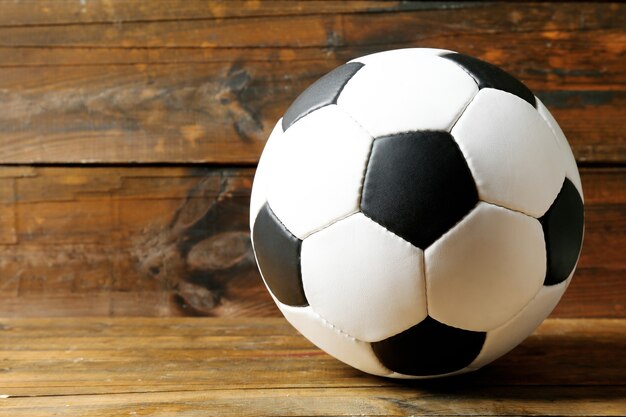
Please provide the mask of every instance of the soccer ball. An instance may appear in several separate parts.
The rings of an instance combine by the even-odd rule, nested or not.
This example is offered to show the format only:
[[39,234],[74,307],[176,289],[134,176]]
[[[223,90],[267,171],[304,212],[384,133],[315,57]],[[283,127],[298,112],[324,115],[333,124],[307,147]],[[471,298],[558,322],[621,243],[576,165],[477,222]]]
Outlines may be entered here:
[[285,318],[313,343],[337,359],[370,374],[400,378],[419,378],[448,375],[475,370],[501,356],[525,339],[551,312],[570,283],[581,250],[584,222],[582,188],[574,157],[561,129],[541,101],[521,82],[497,67],[467,55],[432,49],[404,49],[373,54],[348,62],[319,79],[294,101],[272,132],[261,157],[252,190],[250,221],[254,251],[264,282]]

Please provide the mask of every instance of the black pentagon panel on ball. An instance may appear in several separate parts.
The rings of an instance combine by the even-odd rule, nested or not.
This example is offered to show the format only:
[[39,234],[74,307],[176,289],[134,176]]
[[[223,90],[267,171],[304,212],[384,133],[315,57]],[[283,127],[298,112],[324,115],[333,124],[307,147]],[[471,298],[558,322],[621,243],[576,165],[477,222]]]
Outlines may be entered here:
[[266,202],[258,214],[253,227],[252,239],[259,267],[266,283],[273,294],[281,303],[292,306],[307,306],[308,302],[304,293],[301,275],[300,258],[302,241],[293,235],[289,231],[278,219]]
[[364,214],[394,233],[421,249],[425,249],[464,217],[478,202],[477,189],[464,157],[450,133],[442,131],[418,131],[396,134],[375,139],[366,171],[361,201],[361,209]]
[[403,332],[381,341],[371,343],[373,351],[382,364],[392,371],[407,375],[418,376],[432,376],[445,374],[461,370],[474,361],[482,349],[486,336],[486,332],[478,332],[460,329],[445,325],[428,316],[423,321]]
[[283,131],[286,131],[293,123],[315,110],[330,104],[334,104],[345,85],[364,64],[355,62],[345,64],[333,70],[325,75],[310,86],[295,99],[284,115],[282,121],[282,125]]
[[455,53],[450,53],[441,56],[452,61],[453,61],[465,69],[474,79],[477,82],[479,89],[486,88],[492,88],[508,92],[517,96],[531,104],[534,107],[536,107],[536,101],[532,92],[519,80],[505,71],[496,66],[476,58],[467,55]]
[[582,199],[575,186],[569,179],[565,178],[562,188],[550,208],[540,219],[544,233],[547,253],[547,271],[544,285],[554,285],[565,281],[571,273],[575,266],[582,246],[584,223],[584,207]]

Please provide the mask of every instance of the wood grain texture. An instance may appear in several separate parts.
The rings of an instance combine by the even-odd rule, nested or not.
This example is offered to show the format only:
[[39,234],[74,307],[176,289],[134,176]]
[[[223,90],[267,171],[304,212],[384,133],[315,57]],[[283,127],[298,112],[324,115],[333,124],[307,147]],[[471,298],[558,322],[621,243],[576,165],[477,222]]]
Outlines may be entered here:
[[7,212],[7,231],[1,244],[0,271],[0,315],[205,315],[275,315],[273,303],[262,286],[255,268],[249,241],[248,206],[253,169],[168,168],[131,167],[123,168],[42,168],[5,168],[1,181],[9,182],[11,192],[0,202]]
[[257,416],[369,415],[374,416],[444,415],[623,415],[626,411],[624,376],[626,372],[626,321],[602,319],[548,319],[537,332],[511,353],[481,370],[461,377],[424,381],[396,381],[366,375],[339,362],[320,351],[302,337],[282,319],[219,319],[181,318],[149,319],[70,319],[61,320],[47,319],[0,319],[0,416],[66,416],[148,415],[153,416]]
[[[0,182],[5,184],[0,204],[4,225],[0,234],[0,296],[0,316],[159,316],[200,315],[223,316],[275,316],[279,314],[263,285],[253,261],[248,230],[248,203],[254,170],[245,168],[103,167],[5,167],[0,170]],[[626,257],[626,168],[584,168],[582,172],[586,202],[586,231],[583,251],[575,279],[554,313],[555,317],[626,317]]]
[[[389,11],[419,7],[403,4],[397,1],[350,0],[339,2],[315,0],[299,1],[271,0],[236,0],[207,2],[199,0],[153,0],[148,3],[141,0],[127,0],[91,1],[80,2],[49,0],[38,0],[35,7],[32,1],[1,0],[0,4],[3,9],[2,26],[15,27],[39,25],[118,23],[205,19],[211,20],[246,17],[283,16],[314,14],[332,14],[365,11]],[[429,7],[422,4],[422,8]]]
[[526,82],[553,111],[571,141],[578,160],[595,163],[626,162],[624,64],[626,14],[622,3],[495,3],[299,2],[239,2],[161,1],[147,4],[123,1],[79,2],[17,2],[1,1],[0,30],[0,163],[169,162],[254,164],[274,123],[303,89],[330,69],[356,56],[385,49],[416,46],[454,49],[497,63]]

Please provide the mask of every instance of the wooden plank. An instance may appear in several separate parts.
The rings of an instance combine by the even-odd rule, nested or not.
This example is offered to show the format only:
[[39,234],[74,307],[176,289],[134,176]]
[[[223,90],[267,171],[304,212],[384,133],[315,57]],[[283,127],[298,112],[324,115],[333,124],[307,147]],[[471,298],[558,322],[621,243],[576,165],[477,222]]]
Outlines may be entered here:
[[[69,283],[65,292],[60,292],[63,288],[58,282],[47,277],[58,273],[58,270],[44,271],[36,271],[41,273],[42,277],[38,288],[31,282],[27,283],[30,293],[22,294],[27,291],[20,285],[19,276],[4,280],[0,293],[3,297],[3,304],[0,314],[4,317],[84,317],[105,316],[128,317],[157,317],[182,316],[191,314],[177,301],[175,291],[161,289],[153,290],[149,287],[142,290],[115,290],[107,288],[111,284],[103,279],[98,280],[94,275],[103,275],[97,268],[102,268],[102,264],[96,264],[92,269],[85,272],[85,283],[93,289],[72,287]],[[259,317],[271,315],[276,316],[268,302],[267,308],[261,311]],[[58,292],[46,292],[45,289],[54,286]],[[75,277],[69,275],[68,282],[77,281]],[[19,287],[20,295],[15,296]],[[130,281],[129,285],[135,284]]]
[[157,319],[137,318],[99,319],[0,319],[0,368],[2,372],[0,415],[12,416],[31,415],[88,415],[96,416],[137,414],[162,415],[351,415],[530,415],[622,415],[626,412],[624,376],[626,359],[621,353],[626,349],[626,321],[605,319],[547,320],[536,333],[508,355],[479,371],[459,377],[427,381],[396,381],[369,376],[346,366],[320,351],[302,337],[282,319],[227,319],[173,318]]
[[[322,61],[297,60],[288,62],[206,63],[158,65],[36,67],[20,70],[0,67],[0,163],[178,162],[191,163],[211,162],[252,164],[256,162],[271,129],[292,100],[313,81],[341,62],[333,59]],[[537,93],[553,111],[566,133],[578,160],[596,162],[626,162],[626,142],[623,137],[625,116],[626,90],[602,91],[607,87],[595,85],[570,91],[540,84]]]
[[7,206],[15,213],[15,239],[2,246],[3,255],[0,261],[0,293],[7,298],[0,307],[0,316],[78,315],[185,315],[204,314],[227,315],[276,315],[276,308],[262,285],[255,267],[249,241],[248,206],[253,171],[249,169],[210,169],[204,168],[92,167],[88,168],[34,168],[25,175],[21,172],[0,181],[15,181],[15,201]]
[[172,18],[163,18],[170,10],[163,1],[150,8],[121,2],[44,3],[30,11],[21,3],[8,2],[6,17],[0,19],[0,163],[177,162],[254,164],[274,123],[300,91],[329,70],[355,56],[390,48],[417,46],[451,48],[489,60],[523,79],[551,108],[567,133],[579,161],[626,163],[624,50],[626,45],[624,5],[618,3],[534,4],[519,3],[399,4],[315,2],[266,4],[204,3],[175,2],[171,5]]
[[[7,181],[16,187],[6,189],[5,210],[15,215],[2,220],[7,224],[0,260],[0,316],[69,316],[132,315],[165,316],[169,315],[274,316],[279,314],[263,285],[255,266],[249,241],[248,208],[253,169],[243,168],[131,167],[57,167],[20,169],[6,167],[0,169],[0,182]],[[575,279],[554,314],[558,317],[626,317],[626,259],[623,255],[626,239],[626,168],[584,168],[582,172],[586,202],[586,230],[584,246]]]
[[15,201],[15,180],[12,178],[0,178],[0,244],[9,244],[16,243],[17,239],[16,232]]
[[[108,392],[157,392],[169,390],[180,384],[197,389],[303,388],[354,386],[365,387],[396,386],[396,381],[370,377],[327,356],[301,336],[282,318],[255,319],[157,318],[127,318],[2,319],[1,363],[8,368],[3,376],[3,394],[13,396],[90,394]],[[624,357],[618,355],[611,364],[604,359],[624,349],[624,319],[547,319],[537,332],[509,355],[477,372],[451,379],[441,380],[444,386],[453,381],[476,386],[600,386],[623,385]],[[63,369],[62,373],[40,373],[42,358],[49,362],[44,365],[49,369]],[[285,375],[284,379],[277,379],[262,370],[271,370]],[[172,364],[166,369],[157,365],[147,366],[166,360]],[[97,375],[105,370],[114,378],[108,380]],[[212,378],[216,373],[224,373],[223,379]],[[437,387],[437,381],[429,381],[428,386]],[[411,384],[417,387],[423,384],[418,381]],[[185,384],[185,377],[194,378]],[[246,378],[245,368],[252,378]]]
[[[166,162],[170,161],[191,162],[254,162],[272,126],[260,122],[261,114],[255,114],[261,106],[276,121],[282,109],[273,108],[273,94],[266,89],[267,96],[257,96],[249,100],[244,90],[255,87],[251,76],[244,69],[219,67],[215,65],[177,65],[152,67],[125,66],[112,68],[92,67],[51,68],[49,72],[34,68],[23,71],[0,68],[0,130],[0,161],[5,162],[27,163],[36,162]],[[270,69],[274,64],[264,64],[266,76],[275,77]],[[254,105],[254,99],[263,102]],[[20,72],[28,74],[24,79]]]
[[[208,2],[201,0],[153,0],[148,3],[141,0],[120,0],[75,2],[52,0],[24,1],[0,0],[3,13],[0,17],[0,27],[8,26],[60,25],[74,24],[117,23],[183,20],[200,20],[225,19],[237,17],[284,16],[308,14],[330,14],[343,13],[389,11],[413,8],[398,1],[374,1],[352,0],[339,2],[310,0],[297,2],[286,0],[265,0],[261,2],[245,0],[214,1]],[[429,7],[443,7],[441,3]],[[447,7],[463,7],[458,4]]]
[[[182,16],[176,14],[176,3],[172,8],[170,2],[156,2],[151,7],[126,4],[119,9],[120,16],[107,16],[107,12],[101,10],[98,24],[89,24],[82,13],[68,19],[60,14],[50,18],[66,20],[52,24],[28,22],[43,15],[51,17],[51,13],[43,13],[39,7],[22,8],[22,22],[4,23],[10,14],[0,20],[3,46],[68,46],[153,47],[157,46],[176,47],[263,47],[356,45],[405,43],[441,35],[455,37],[465,34],[493,34],[503,32],[523,33],[530,31],[558,40],[568,39],[579,32],[621,29],[626,19],[623,15],[624,6],[619,3],[578,4],[574,3],[555,4],[547,3],[540,4],[509,2],[452,3],[440,2],[427,5],[403,5],[396,2],[372,2],[370,6],[365,2],[303,2],[282,2],[282,7],[276,7],[270,2],[254,7],[236,2],[214,2],[213,6],[202,2],[189,2],[184,5],[188,12],[197,16]],[[221,6],[231,18],[213,18],[210,11]],[[79,5],[61,5],[55,6],[67,13]],[[289,30],[289,36],[279,33],[280,28]],[[134,18],[124,17],[125,12],[137,14]],[[94,2],[94,6],[106,6],[101,2]],[[168,18],[156,15],[172,13]],[[82,30],[73,30],[71,26],[78,26]],[[109,28],[103,32],[102,26]]]
[[[0,416],[15,417],[36,415],[41,417],[58,416],[61,411],[64,416],[91,416],[95,417],[147,413],[151,416],[185,415],[190,417],[223,416],[342,416],[366,415],[371,416],[440,416],[463,415],[502,416],[533,415],[588,416],[622,416],[626,409],[623,404],[626,387],[573,387],[532,389],[516,387],[502,387],[486,389],[470,389],[461,394],[461,390],[440,394],[431,394],[427,390],[417,391],[410,387],[376,389],[364,388],[303,389],[293,390],[272,389],[203,391],[176,391],[164,393],[65,396],[48,398],[29,398],[9,399],[5,410],[0,412]],[[575,400],[582,397],[586,400]]]

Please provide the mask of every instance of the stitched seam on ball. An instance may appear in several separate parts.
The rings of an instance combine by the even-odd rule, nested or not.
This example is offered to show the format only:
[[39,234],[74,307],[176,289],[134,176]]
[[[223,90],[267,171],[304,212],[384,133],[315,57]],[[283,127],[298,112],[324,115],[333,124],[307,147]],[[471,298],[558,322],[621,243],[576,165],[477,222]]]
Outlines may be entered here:
[[354,342],[360,342],[365,343],[336,326],[323,317],[310,306],[310,309],[314,316],[320,320],[326,326],[330,328],[337,333],[342,336]]
[[266,199],[266,202],[263,204],[266,204],[273,215],[281,226],[292,236],[297,239],[301,241],[302,243],[303,239],[301,239],[297,236],[285,225],[276,212],[272,208],[270,204],[269,199]]
[[455,61],[450,59],[444,58],[443,56],[439,56],[440,58],[452,63],[462,70],[464,72],[471,77],[471,78],[475,83],[478,90],[480,90],[481,89],[479,81],[469,70],[462,65]]
[[[465,106],[456,119],[452,124],[448,131],[450,134],[453,129],[461,118],[469,106],[474,100],[479,93],[481,89],[480,84],[478,80],[472,73],[463,66],[453,60],[447,59],[441,56],[438,56],[442,59],[452,63],[458,67],[467,74],[469,75],[474,82],[476,86],[477,90],[476,92]],[[461,151],[465,158],[467,160],[464,153]],[[469,168],[469,161],[467,161],[468,165]]]
[[480,89],[479,88],[475,94],[474,94],[461,111],[451,125],[447,131],[449,133],[454,137],[452,134],[453,129],[461,118],[465,113],[467,109],[470,105],[475,99],[480,91]]
[[[552,125],[542,112],[537,109],[536,110],[542,119],[547,125],[551,131],[553,135],[553,138],[558,147],[562,150],[562,146],[558,138],[556,131]],[[548,111],[548,110],[542,102],[543,107]],[[537,101],[539,100],[536,96],[535,99]]]
[[[350,82],[365,65],[364,63],[360,62],[355,62],[353,63],[360,64],[360,67],[343,83],[334,97],[331,103],[333,104],[337,104],[338,99],[348,83]],[[343,21],[341,18],[339,21],[341,26]],[[345,64],[343,65],[346,65],[353,62],[349,62]]]
[[373,153],[374,143],[376,139],[372,139],[368,153],[366,159],[365,167],[364,167],[360,183],[360,189],[358,201],[358,207],[360,211],[362,202],[366,177],[372,153]]
[[[265,204],[269,210],[283,228],[288,233],[292,236],[299,241],[300,249],[298,255],[297,270],[300,280],[302,291],[302,293],[307,304],[303,306],[297,306],[300,307],[305,307],[310,304],[306,295],[303,278],[302,277],[302,268],[301,264],[302,248],[303,239],[301,239],[290,231],[288,227],[285,225],[272,208],[268,200],[266,200]],[[258,267],[258,261],[256,258],[256,251],[255,253],[255,259]],[[268,285],[268,289],[271,293],[271,290]],[[262,277],[265,282],[265,279],[262,275]],[[260,266],[259,268],[260,272]]]
[[[480,89],[475,94],[461,112],[450,128],[448,133],[450,134],[456,147],[462,156],[465,162],[465,167],[471,178],[476,192],[477,201],[473,207],[460,219],[453,225],[447,230],[451,230],[459,224],[466,217],[475,209],[480,201],[480,195],[477,183],[474,174],[470,165],[470,160],[461,147],[461,146],[452,133],[453,129],[464,114],[470,105],[475,99]],[[439,239],[442,237],[440,235]]]
[[362,174],[360,182],[357,205],[357,212],[361,212],[361,206],[364,188],[365,180],[371,157],[373,150],[374,145],[375,137],[346,110],[342,108],[337,104],[338,107],[356,124],[364,131],[370,136],[371,140],[368,153],[365,159],[365,163]]
[[[487,337],[490,332],[498,331],[506,326],[519,317],[530,305],[533,302],[538,298],[540,294],[542,289],[547,288],[553,288],[557,286],[551,286],[547,287],[542,285],[540,288],[530,301],[525,304],[515,315],[508,320],[502,324],[494,328],[487,331]],[[560,296],[562,297],[568,285],[572,278],[570,278],[556,285],[564,285],[565,288]],[[483,347],[479,353],[476,358],[472,363],[476,361],[480,356],[485,348],[486,344],[483,344]],[[486,337],[485,341],[488,339]]]
[[517,314],[505,323],[498,327],[490,331],[496,330],[508,324],[524,312],[529,305],[538,298],[541,292],[544,288],[553,289],[562,284],[564,288],[561,297],[563,296],[571,280],[571,277],[567,277],[569,278],[559,284],[547,286],[542,285],[535,295],[527,304],[523,306]]
[[351,212],[331,221],[325,225],[321,227],[317,228],[306,234],[305,235],[301,240],[307,239],[308,238],[313,235],[326,229],[338,222],[346,219],[360,212],[360,211],[357,207],[357,210]]
[[390,375],[394,373],[391,369],[387,368],[380,360],[371,347],[371,343],[363,341],[353,336],[334,325],[327,320],[314,310],[312,306],[309,306],[311,311],[315,317],[319,319],[322,323],[324,325],[328,327],[339,335],[344,337],[355,343],[361,343],[368,346],[371,351],[371,356],[374,357],[377,362],[381,368],[387,370],[388,372],[386,376]]
[[[542,285],[534,296],[512,317],[508,320],[502,324],[492,329],[486,331],[486,337],[480,352],[468,367],[470,367],[480,356],[486,348],[486,342],[490,332],[497,331],[504,327],[508,325],[517,318],[528,308],[531,303],[535,301],[541,292],[542,289],[546,288],[546,286]],[[566,280],[556,285],[564,285],[566,289],[571,279],[571,277]],[[551,286],[548,288],[553,288],[556,286]],[[561,295],[561,298],[565,291],[565,289]],[[481,369],[479,367],[473,369]]]
[[364,212],[360,212],[364,217],[373,223],[387,233],[391,234],[393,236],[402,240],[405,244],[415,248],[421,251],[423,251],[424,250],[414,245],[410,242],[387,228],[384,224],[378,222],[370,217],[365,213]]
[[506,321],[502,324],[494,328],[487,331],[488,332],[496,331],[497,330],[509,324],[524,312],[528,307],[539,295],[544,286],[542,285],[537,291],[535,295],[523,306],[520,309],[515,315]]
[[[365,173],[361,180],[361,184],[359,189],[357,206],[356,210],[350,212],[330,221],[330,222],[307,233],[303,236],[301,240],[303,240],[309,237],[314,234],[319,232],[331,226],[336,223],[349,217],[360,212],[360,204],[362,196],[364,178]],[[327,107],[333,105],[335,106],[352,121],[365,133],[371,138],[370,149],[366,157],[364,172],[366,170],[369,163],[369,159],[373,146],[374,138],[370,132],[363,126],[350,114],[346,110],[342,108],[336,103],[333,103],[326,106]]]
[[375,138],[373,134],[366,129],[356,118],[345,109],[337,103],[333,103],[338,108],[356,124],[366,133],[373,139]]
[[501,205],[492,202],[486,201],[479,199],[478,201],[489,205],[507,210],[516,213],[521,214],[527,217],[531,218],[535,220],[539,220],[539,219],[527,213]]
[[[540,225],[542,228],[542,235],[544,235],[544,237],[542,241],[544,245],[544,250],[546,254],[546,269],[547,267],[547,244],[546,240],[545,233],[543,233],[543,227],[541,224],[540,220],[530,215],[523,212],[506,207],[496,204],[480,200],[479,201],[485,204],[500,208],[509,211],[516,213],[518,213],[530,218],[540,223]],[[532,299],[521,309],[523,310],[532,300]],[[513,316],[514,317],[517,315]]]
[[[559,140],[555,130],[552,125],[544,115],[537,108],[536,110],[542,119],[548,126],[553,135],[553,138],[556,143],[558,148],[562,151],[565,151]],[[562,183],[561,187],[550,203],[548,210],[554,203],[560,192],[563,187]],[[567,177],[567,170],[563,165],[563,171],[564,177],[563,184],[566,178],[573,182],[572,180]],[[548,111],[545,105],[542,106]],[[535,97],[537,103],[539,99]],[[544,214],[539,217],[543,217]]]

